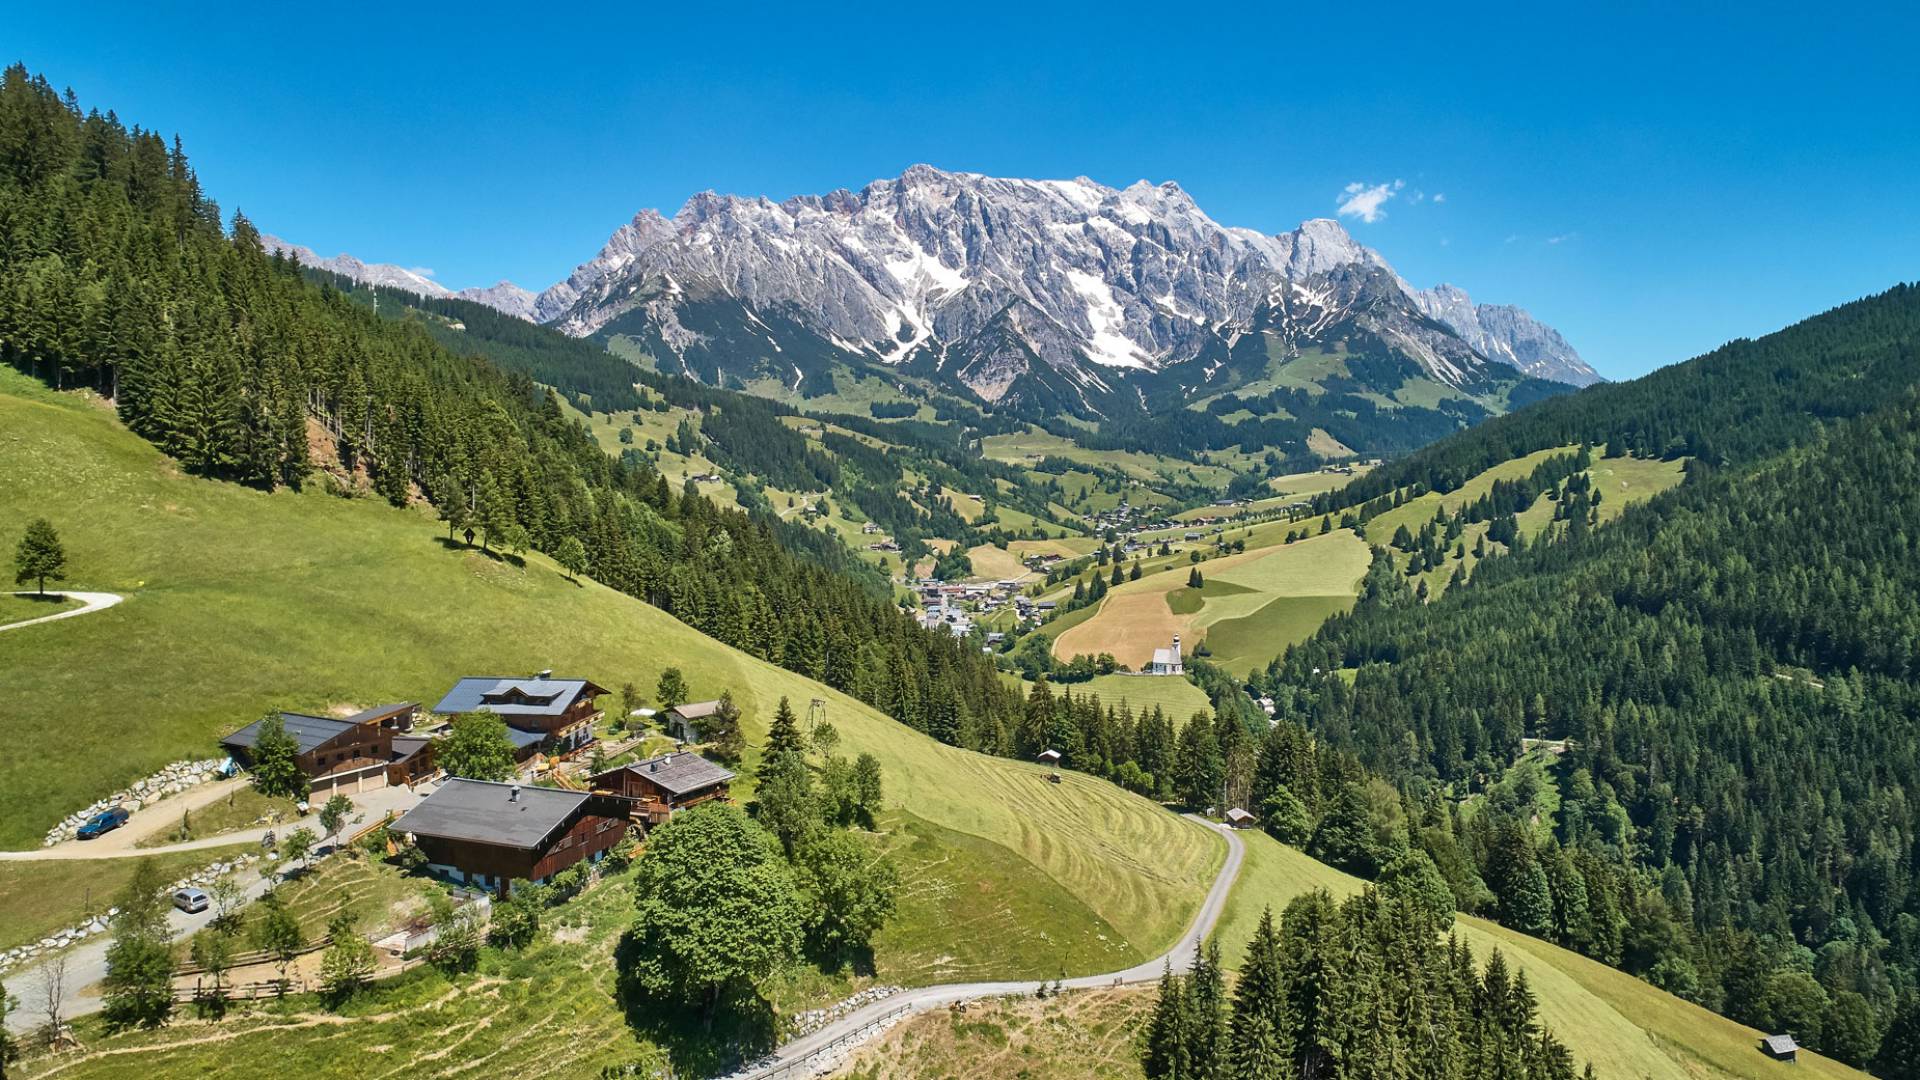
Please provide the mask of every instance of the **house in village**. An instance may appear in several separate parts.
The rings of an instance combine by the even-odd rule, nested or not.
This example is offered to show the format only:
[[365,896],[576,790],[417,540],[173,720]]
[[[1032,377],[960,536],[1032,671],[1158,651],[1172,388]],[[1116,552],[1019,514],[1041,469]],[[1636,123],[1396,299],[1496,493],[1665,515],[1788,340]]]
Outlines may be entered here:
[[550,671],[543,671],[530,678],[494,677],[462,677],[433,709],[443,715],[482,712],[497,714],[507,724],[509,739],[514,743],[516,760],[524,761],[537,753],[563,757],[593,742],[592,724],[602,716],[594,700],[610,692],[586,679],[555,679]]
[[503,895],[515,879],[544,884],[556,874],[584,860],[597,861],[623,838],[630,824],[627,801],[605,794],[456,778],[449,779],[394,823],[391,830],[416,846],[426,857],[430,872]]
[[701,722],[717,713],[721,704],[718,699],[700,702],[684,703],[666,710],[661,717],[663,729],[671,736],[683,742],[697,742],[702,740]]
[[1166,675],[1178,676],[1183,674],[1183,664],[1180,637],[1174,634],[1170,648],[1155,648],[1146,674],[1157,676]]
[[[432,772],[431,740],[411,734],[418,706],[410,702],[373,707],[343,718],[281,712],[280,719],[296,747],[296,764],[307,778],[312,795],[321,799],[335,793],[351,793],[417,781]],[[262,721],[251,723],[221,740],[221,744],[238,765],[251,768]]]
[[629,802],[629,814],[651,826],[662,823],[674,812],[709,801],[727,801],[730,796],[730,783],[736,774],[698,754],[686,751],[674,751],[597,774],[591,778],[591,790],[619,796]]

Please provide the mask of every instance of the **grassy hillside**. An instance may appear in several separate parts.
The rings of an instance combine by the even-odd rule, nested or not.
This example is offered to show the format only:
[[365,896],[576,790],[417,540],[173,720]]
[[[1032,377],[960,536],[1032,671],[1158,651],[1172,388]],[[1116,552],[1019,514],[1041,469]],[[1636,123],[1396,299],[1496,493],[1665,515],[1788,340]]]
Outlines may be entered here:
[[[1525,973],[1538,999],[1542,1021],[1569,1046],[1577,1060],[1590,1060],[1600,1077],[1687,1080],[1776,1077],[1784,1066],[1765,1057],[1758,1048],[1759,1033],[1585,957],[1481,919],[1460,916],[1455,927],[1482,963],[1497,946]],[[1282,908],[1293,897],[1320,888],[1339,896],[1359,890],[1362,882],[1258,833],[1246,833],[1247,857],[1216,933],[1229,963],[1236,965],[1264,907]],[[1803,1050],[1798,1075],[1860,1080],[1865,1074]]]
[[1102,601],[1095,614],[1065,626],[1055,639],[1053,650],[1057,658],[1111,653],[1122,663],[1139,669],[1177,633],[1188,651],[1205,639],[1219,664],[1242,674],[1273,659],[1292,643],[1310,635],[1327,616],[1351,604],[1355,588],[1367,565],[1367,549],[1351,532],[1341,531],[1285,545],[1258,548],[1198,564],[1207,584],[1197,595],[1186,591],[1188,567],[1181,565],[1116,586]]
[[58,749],[61,769],[28,752],[0,759],[0,844],[27,847],[61,815],[172,759],[209,754],[215,739],[275,706],[304,709],[395,700],[434,701],[460,674],[529,672],[549,667],[615,687],[629,681],[650,691],[662,668],[679,666],[697,697],[733,691],[753,743],[779,697],[823,700],[848,749],[872,751],[885,765],[889,803],[938,826],[1004,847],[1075,898],[1134,947],[1149,955],[1183,927],[1222,857],[1222,846],[1204,830],[1108,784],[1075,774],[1056,787],[1039,768],[947,748],[838,693],[707,639],[653,608],[590,582],[573,584],[537,555],[523,565],[447,546],[430,518],[367,500],[251,489],[184,476],[151,446],[125,432],[107,410],[0,371],[0,521],[48,515],[64,535],[74,585],[126,593],[128,602],[106,612],[0,635],[0,669],[10,673],[6,728],[21,745]]

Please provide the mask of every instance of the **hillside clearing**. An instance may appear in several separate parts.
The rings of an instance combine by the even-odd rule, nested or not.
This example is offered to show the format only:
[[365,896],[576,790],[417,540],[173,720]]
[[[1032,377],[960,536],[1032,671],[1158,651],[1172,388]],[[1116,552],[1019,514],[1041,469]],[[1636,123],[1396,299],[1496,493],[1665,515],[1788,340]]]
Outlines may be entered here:
[[[1078,774],[1049,785],[1044,769],[942,746],[839,693],[710,640],[655,609],[589,581],[571,584],[542,556],[507,560],[444,544],[444,532],[422,513],[312,492],[271,493],[189,477],[103,412],[0,372],[0,521],[48,514],[63,531],[71,566],[102,586],[139,592],[137,603],[0,637],[0,668],[9,671],[16,699],[38,703],[12,730],[31,744],[62,740],[65,767],[49,771],[31,754],[0,761],[0,843],[31,845],[59,816],[170,761],[209,754],[214,740],[274,707],[310,710],[394,700],[435,700],[460,674],[555,670],[650,690],[665,666],[680,667],[695,699],[730,689],[743,710],[748,741],[756,744],[780,696],[800,708],[819,697],[849,750],[873,752],[884,765],[889,802],[939,826],[1003,846],[1069,893],[1137,949],[1150,954],[1178,936],[1224,855],[1207,830],[1104,782]],[[137,706],[138,724],[98,723]]]
[[[1327,614],[1350,602],[1368,559],[1367,547],[1350,532],[1342,531],[1283,545],[1256,549],[1197,564],[1209,587],[1201,589],[1199,608],[1192,608],[1190,598],[1173,599],[1188,581],[1181,566],[1114,587],[1102,601],[1095,614],[1057,634],[1052,650],[1057,658],[1110,653],[1121,663],[1139,669],[1178,634],[1188,652],[1210,635],[1210,628],[1227,624],[1229,653],[1208,644],[1218,657],[1240,669],[1269,660],[1319,625],[1309,621],[1316,612]],[[1267,612],[1277,601],[1315,598],[1312,604],[1288,603]]]

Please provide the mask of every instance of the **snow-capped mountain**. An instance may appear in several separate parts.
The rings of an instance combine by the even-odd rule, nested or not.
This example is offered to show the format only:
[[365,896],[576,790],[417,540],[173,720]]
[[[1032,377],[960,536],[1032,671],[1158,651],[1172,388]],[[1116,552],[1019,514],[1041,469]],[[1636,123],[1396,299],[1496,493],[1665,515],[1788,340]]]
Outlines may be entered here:
[[1225,358],[1246,334],[1259,333],[1292,350],[1383,348],[1418,364],[1424,376],[1461,390],[1511,365],[1536,376],[1581,384],[1596,378],[1562,338],[1516,309],[1475,306],[1453,291],[1420,294],[1334,220],[1317,219],[1279,236],[1216,224],[1173,182],[1114,189],[1084,178],[1061,181],[1005,179],[915,165],[899,177],[848,190],[782,201],[700,193],[670,219],[646,210],[614,234],[600,254],[538,298],[535,316],[573,335],[623,334],[642,343],[663,367],[679,366],[698,377],[772,375],[794,385],[814,374],[822,358],[895,365],[954,378],[988,404],[1021,396],[1037,379],[1096,413],[1105,401],[1165,395],[1176,371],[1186,397],[1228,389]]
[[322,258],[311,248],[291,243],[272,235],[261,235],[262,245],[270,253],[281,252],[296,258],[303,265],[326,270],[361,284],[400,289],[433,298],[459,298],[481,303],[507,314],[530,320],[535,319],[538,296],[508,280],[489,287],[451,290],[421,272],[392,264],[367,263],[345,252],[330,258]]

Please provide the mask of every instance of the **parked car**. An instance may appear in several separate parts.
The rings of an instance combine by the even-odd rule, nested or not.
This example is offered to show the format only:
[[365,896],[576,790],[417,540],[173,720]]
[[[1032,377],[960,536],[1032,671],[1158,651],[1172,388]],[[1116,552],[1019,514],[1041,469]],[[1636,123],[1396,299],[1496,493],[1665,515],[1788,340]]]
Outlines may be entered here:
[[79,839],[94,839],[118,828],[129,819],[130,813],[122,807],[117,806],[95,816],[80,827],[76,834]]
[[172,896],[173,905],[178,909],[190,914],[206,911],[210,904],[210,895],[200,888],[188,887],[175,891]]

